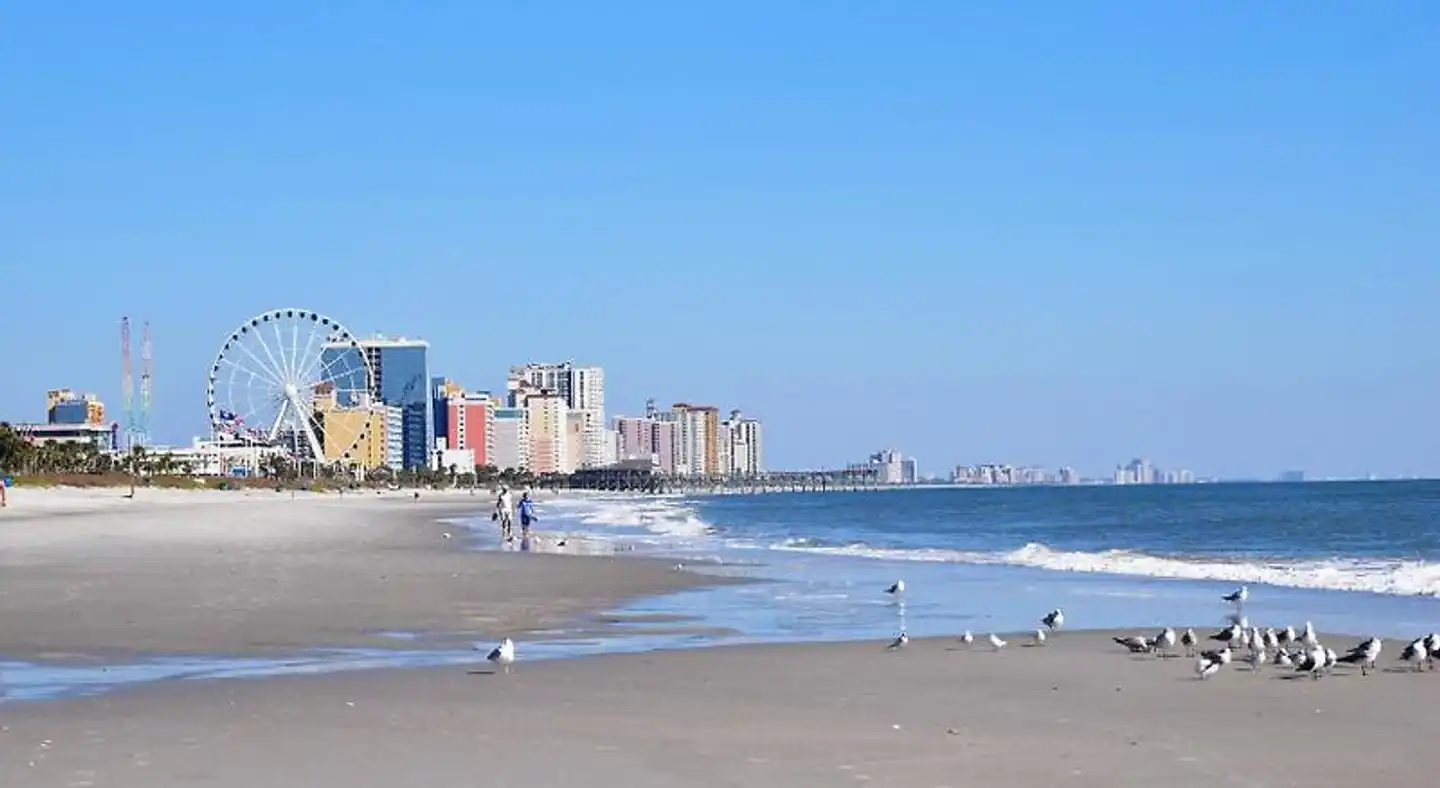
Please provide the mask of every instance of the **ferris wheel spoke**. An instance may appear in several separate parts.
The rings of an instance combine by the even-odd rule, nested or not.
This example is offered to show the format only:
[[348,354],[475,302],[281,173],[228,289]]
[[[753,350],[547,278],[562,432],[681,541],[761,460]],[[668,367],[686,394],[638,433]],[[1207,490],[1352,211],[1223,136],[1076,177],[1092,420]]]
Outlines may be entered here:
[[253,379],[260,379],[278,389],[283,388],[283,384],[261,361],[250,354],[255,363],[254,367],[228,356],[223,356],[217,360],[217,366],[221,364],[229,366],[232,371],[231,377],[233,382],[234,373],[238,371]]
[[312,390],[325,380],[322,372],[329,364],[345,354],[344,350],[335,353],[330,363],[325,361],[325,347],[323,343],[320,352],[311,357],[307,356],[306,363],[299,376],[299,380],[303,381],[305,386]]
[[258,367],[266,372],[268,377],[277,386],[283,389],[283,370],[270,353],[263,340],[258,337],[261,348],[270,356],[270,363],[267,367],[266,362],[258,357],[248,346],[242,343],[235,346],[252,360]]
[[275,338],[275,347],[274,351],[278,356],[284,379],[288,382],[293,382],[294,378],[294,371],[291,367],[290,359],[286,358],[284,352],[285,346],[278,318],[271,322],[272,332]]
[[[316,376],[311,385],[312,389],[328,383],[333,384],[340,382],[351,383],[351,378],[358,372],[362,372],[359,390],[349,387],[343,389],[336,385],[337,392],[342,390],[354,394],[367,388],[368,381],[363,374],[363,368],[359,370],[350,369],[348,362],[339,374],[331,374],[331,368],[351,353],[342,352],[335,355],[330,362],[322,362],[315,372]],[[353,349],[355,353],[363,353],[363,350]]]
[[312,328],[307,337],[304,352],[299,358],[303,360],[303,365],[301,379],[308,380],[309,370],[315,362],[311,359],[319,360],[323,355],[323,345],[321,352],[317,353],[312,357],[311,353],[316,336],[320,333],[317,326],[312,325]]

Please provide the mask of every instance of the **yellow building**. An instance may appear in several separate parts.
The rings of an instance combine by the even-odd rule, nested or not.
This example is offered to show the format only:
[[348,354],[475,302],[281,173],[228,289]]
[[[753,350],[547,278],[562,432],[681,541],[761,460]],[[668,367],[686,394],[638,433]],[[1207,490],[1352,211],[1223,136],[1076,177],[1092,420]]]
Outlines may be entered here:
[[316,391],[314,403],[316,428],[319,433],[325,460],[338,462],[368,470],[386,465],[387,427],[387,412],[383,406],[343,407],[339,405],[334,387],[322,387]]

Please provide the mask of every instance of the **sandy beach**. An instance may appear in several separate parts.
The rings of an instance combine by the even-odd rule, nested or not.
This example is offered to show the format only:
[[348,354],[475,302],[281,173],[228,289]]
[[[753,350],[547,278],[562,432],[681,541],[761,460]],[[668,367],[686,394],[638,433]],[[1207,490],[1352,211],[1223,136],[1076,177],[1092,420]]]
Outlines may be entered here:
[[287,652],[315,646],[394,646],[397,642],[378,633],[394,630],[482,638],[560,626],[582,613],[601,610],[625,598],[692,587],[707,581],[661,562],[553,554],[477,552],[462,548],[462,529],[436,520],[474,514],[488,505],[485,495],[425,493],[417,503],[407,493],[335,495],[143,490],[135,500],[124,499],[124,490],[29,490],[15,489],[0,517],[0,655],[13,659],[69,659],[118,658],[137,653],[242,655]]
[[[688,588],[711,581],[651,560],[469,551],[436,519],[474,513],[480,504],[467,495],[315,496],[263,493],[143,492],[137,500],[116,500],[123,492],[20,491],[0,520],[0,659],[92,662],[163,654],[284,655],[315,646],[394,646],[384,630],[428,631],[463,640],[518,634],[521,661],[506,675],[475,655],[475,664],[252,679],[150,682],[91,697],[0,703],[0,786],[217,786],[573,785],[632,786],[1106,786],[1407,786],[1427,783],[1438,760],[1427,748],[1440,732],[1440,675],[1389,671],[1363,678],[1348,668],[1315,682],[1280,669],[1230,666],[1209,681],[1197,681],[1192,660],[1132,656],[1110,641],[1110,632],[1062,631],[1044,647],[1026,648],[1022,636],[1000,653],[948,639],[918,639],[897,653],[878,642],[731,647],[527,662],[525,632],[574,623],[627,598]],[[1390,641],[1381,663],[1392,669],[1402,643]],[[1320,633],[1337,650],[1355,639]]]
[[966,786],[970,785],[1397,786],[1426,784],[1437,761],[1427,748],[1440,732],[1440,718],[1427,712],[1440,697],[1440,676],[1386,672],[1364,678],[1348,669],[1315,682],[1272,668],[1255,675],[1237,664],[1204,683],[1194,678],[1192,660],[1133,657],[1108,642],[1109,633],[1071,632],[1055,637],[1047,648],[967,649],[950,640],[915,641],[901,653],[887,653],[879,643],[737,647],[523,664],[507,676],[487,666],[348,673],[319,677],[151,685],[103,697],[4,707],[0,747],[0,784],[22,786],[351,786],[521,784],[633,786]]

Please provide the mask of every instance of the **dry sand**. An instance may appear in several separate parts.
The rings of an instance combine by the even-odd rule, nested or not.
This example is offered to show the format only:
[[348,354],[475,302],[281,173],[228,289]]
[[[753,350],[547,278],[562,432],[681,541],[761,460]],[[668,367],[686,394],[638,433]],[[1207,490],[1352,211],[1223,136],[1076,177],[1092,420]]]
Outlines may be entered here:
[[902,653],[887,653],[876,643],[740,647],[524,664],[507,677],[488,667],[363,672],[315,677],[154,685],[99,698],[0,706],[0,786],[169,787],[473,785],[594,786],[1306,786],[1409,786],[1428,784],[1440,759],[1430,748],[1440,733],[1440,674],[1384,673],[1365,678],[1348,671],[1317,681],[1233,666],[1205,683],[1194,679],[1192,660],[1134,657],[1112,645],[1104,633],[1062,633],[1045,648],[965,649],[950,641],[916,641]]
[[434,632],[483,637],[565,625],[580,613],[602,609],[628,597],[687,588],[709,581],[656,562],[555,555],[469,552],[442,533],[463,531],[436,518],[473,514],[487,506],[484,495],[425,493],[417,503],[407,493],[334,495],[144,490],[134,501],[123,498],[124,490],[19,490],[0,515],[0,655],[21,659],[72,659],[121,656],[131,653],[224,653],[284,652],[312,646],[413,646],[379,634],[388,630]]

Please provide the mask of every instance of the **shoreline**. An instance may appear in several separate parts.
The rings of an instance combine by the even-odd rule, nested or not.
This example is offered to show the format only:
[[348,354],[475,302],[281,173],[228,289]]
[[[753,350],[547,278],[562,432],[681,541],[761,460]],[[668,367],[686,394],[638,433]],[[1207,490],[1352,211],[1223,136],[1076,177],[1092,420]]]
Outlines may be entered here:
[[[1117,770],[1135,785],[1295,784],[1320,786],[1425,784],[1431,767],[1425,747],[1440,731],[1440,719],[1399,710],[1429,708],[1440,692],[1434,673],[1380,672],[1364,679],[1346,666],[1317,682],[1268,667],[1255,675],[1237,662],[1205,682],[1195,678],[1192,660],[1132,656],[1108,640],[1114,631],[1060,631],[1045,647],[966,650],[952,638],[918,639],[897,653],[876,642],[736,646],[546,661],[520,659],[508,675],[475,656],[469,665],[219,682],[166,682],[101,696],[7,707],[0,742],[0,784],[67,785],[83,779],[110,786],[393,785],[419,774],[446,784],[483,778],[505,784],[566,785],[580,772],[596,784],[807,786],[858,784],[932,786],[972,784],[1114,786]],[[1380,665],[1393,669],[1398,644],[1391,641]],[[1338,650],[1352,641],[1320,633]]]

